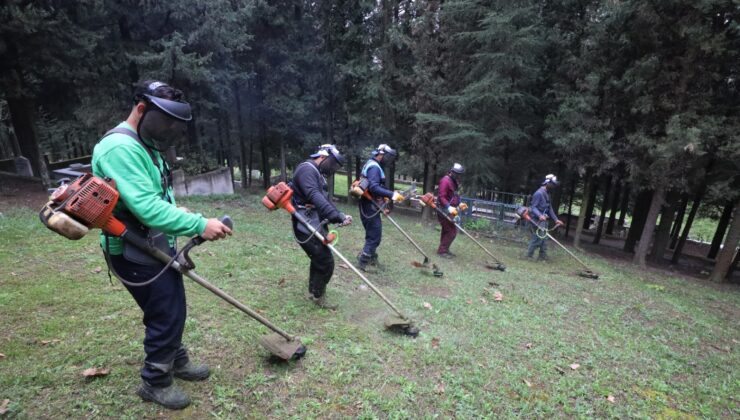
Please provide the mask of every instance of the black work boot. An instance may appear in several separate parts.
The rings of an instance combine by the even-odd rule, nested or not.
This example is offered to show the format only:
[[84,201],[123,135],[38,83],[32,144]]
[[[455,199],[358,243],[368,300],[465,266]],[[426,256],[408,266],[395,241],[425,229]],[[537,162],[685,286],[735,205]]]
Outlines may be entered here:
[[367,267],[371,262],[372,256],[368,255],[363,252],[362,252],[358,255],[357,259],[358,263],[358,268],[363,271],[366,271]]
[[208,366],[203,364],[199,365],[196,365],[189,361],[184,366],[180,367],[175,367],[173,371],[174,372],[174,376],[180,379],[188,381],[201,381],[207,379],[210,375],[210,371]]
[[312,302],[316,305],[321,308],[330,310],[334,310],[338,309],[338,305],[328,303],[327,298],[326,300],[326,295],[324,294],[319,297],[314,296],[312,293],[309,293],[308,297],[311,302]]
[[186,407],[191,403],[190,399],[184,391],[180,387],[173,383],[166,387],[155,387],[142,380],[142,384],[137,391],[137,393],[144,401],[148,401],[156,403],[168,409],[182,409]]

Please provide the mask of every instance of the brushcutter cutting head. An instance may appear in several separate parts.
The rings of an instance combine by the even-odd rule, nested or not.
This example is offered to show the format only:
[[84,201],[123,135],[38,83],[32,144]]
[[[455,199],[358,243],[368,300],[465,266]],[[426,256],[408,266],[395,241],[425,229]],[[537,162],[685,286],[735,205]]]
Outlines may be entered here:
[[413,325],[413,322],[405,318],[398,316],[390,316],[385,319],[384,323],[386,328],[392,331],[396,332],[416,338],[420,332],[418,328]]
[[262,203],[268,210],[272,211],[280,208],[284,208],[291,214],[295,212],[295,209],[292,205],[291,200],[293,192],[289,185],[284,182],[281,182],[276,185],[269,188],[266,194],[262,199]]
[[443,277],[444,274],[439,268],[436,264],[432,264],[432,269],[433,269],[432,273],[434,277]]
[[297,360],[303,357],[308,349],[296,338],[288,340],[279,334],[273,333],[260,338],[260,344],[272,354],[277,357],[284,360]]
[[585,278],[598,279],[599,279],[599,275],[596,273],[590,270],[584,270],[579,272],[578,271],[578,275]]
[[420,201],[423,205],[428,206],[434,209],[437,207],[435,201],[433,194],[429,192],[420,197]]
[[506,266],[502,263],[498,262],[494,263],[487,263],[485,266],[490,269],[497,270],[504,272],[506,270]]

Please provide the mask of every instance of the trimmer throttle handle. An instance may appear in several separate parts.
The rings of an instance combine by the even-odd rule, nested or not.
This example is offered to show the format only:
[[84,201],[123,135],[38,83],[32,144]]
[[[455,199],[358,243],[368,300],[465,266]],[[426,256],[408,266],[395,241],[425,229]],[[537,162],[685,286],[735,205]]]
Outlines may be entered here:
[[[189,256],[189,251],[196,246],[200,245],[206,241],[202,236],[198,235],[198,236],[192,238],[183,248],[181,252],[182,258],[179,259],[179,263],[186,269],[191,270],[195,268],[195,264]],[[224,215],[218,220],[225,225],[230,229],[233,229],[233,221],[228,215]]]

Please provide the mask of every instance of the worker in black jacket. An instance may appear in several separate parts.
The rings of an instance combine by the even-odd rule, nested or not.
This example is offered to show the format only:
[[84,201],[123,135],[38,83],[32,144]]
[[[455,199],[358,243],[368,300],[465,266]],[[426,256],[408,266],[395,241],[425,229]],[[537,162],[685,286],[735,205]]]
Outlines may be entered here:
[[[291,204],[324,236],[329,232],[324,222],[337,223],[343,226],[352,224],[352,217],[339,211],[329,198],[327,177],[333,175],[344,163],[345,159],[334,145],[327,144],[319,147],[318,151],[310,156],[311,158],[296,167],[291,184],[294,193]],[[293,216],[292,221],[295,238],[311,260],[309,276],[309,299],[317,305],[327,309],[336,309],[336,305],[327,304],[325,293],[326,287],[332,276],[334,269],[334,261],[331,251]]]

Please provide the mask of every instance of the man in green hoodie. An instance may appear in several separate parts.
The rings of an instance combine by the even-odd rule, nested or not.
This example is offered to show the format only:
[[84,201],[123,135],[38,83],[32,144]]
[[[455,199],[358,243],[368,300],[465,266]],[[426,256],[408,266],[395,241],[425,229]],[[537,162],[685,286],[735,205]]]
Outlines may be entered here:
[[[134,105],[126,121],[109,131],[94,148],[92,163],[93,175],[113,179],[121,196],[113,214],[125,223],[128,230],[146,237],[156,246],[171,255],[175,255],[175,237],[200,235],[207,240],[217,240],[231,234],[231,230],[217,219],[209,219],[176,206],[172,188],[170,171],[162,153],[186,133],[187,122],[192,118],[190,105],[183,100],[181,91],[158,81],[145,81],[137,84],[134,94]],[[186,318],[186,303],[182,275],[171,268],[163,272],[155,281],[148,282],[163,269],[165,265],[118,239],[101,233],[101,242],[110,268],[122,281],[144,313],[143,320],[145,327],[144,348],[146,355],[141,372],[142,384],[137,393],[143,400],[152,401],[171,409],[185,408],[190,402],[189,397],[173,381],[173,376],[185,380],[205,380],[210,374],[208,366],[190,363],[187,351],[181,342]]]

